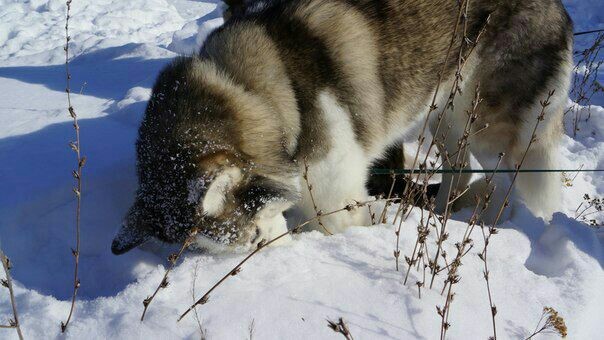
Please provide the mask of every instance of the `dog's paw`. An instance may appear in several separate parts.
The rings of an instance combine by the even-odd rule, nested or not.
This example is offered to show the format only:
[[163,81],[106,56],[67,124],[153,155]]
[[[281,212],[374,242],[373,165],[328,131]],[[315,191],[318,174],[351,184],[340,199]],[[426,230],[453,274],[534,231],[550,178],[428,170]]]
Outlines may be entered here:
[[257,227],[255,236],[251,240],[251,244],[256,247],[261,242],[269,242],[277,238],[279,239],[270,244],[273,245],[284,245],[292,241],[291,235],[287,234],[288,230],[286,220],[283,214],[283,207],[274,207],[268,206],[268,207],[259,212],[255,218],[254,223]]

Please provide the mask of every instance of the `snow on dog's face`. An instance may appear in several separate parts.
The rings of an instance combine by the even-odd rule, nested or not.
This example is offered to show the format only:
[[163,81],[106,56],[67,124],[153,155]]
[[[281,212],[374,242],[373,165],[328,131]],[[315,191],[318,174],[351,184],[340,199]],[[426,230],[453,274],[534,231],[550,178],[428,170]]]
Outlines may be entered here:
[[258,172],[259,166],[248,160],[237,148],[237,139],[233,130],[234,120],[228,100],[220,93],[197,82],[189,75],[192,63],[185,59],[176,61],[160,74],[147,107],[136,146],[139,187],[133,204],[112,244],[112,252],[116,254],[124,253],[153,237],[166,242],[183,242],[194,228],[198,231],[199,238],[204,238],[202,244],[216,244],[230,246],[245,246],[258,242],[263,235],[262,224],[278,215],[284,224],[282,212],[290,206],[292,194],[290,188]]
[[216,163],[210,168],[199,167],[202,171],[182,172],[178,175],[169,169],[158,167],[153,173],[144,176],[135,201],[112,245],[112,251],[116,254],[121,254],[153,237],[166,242],[183,242],[194,227],[198,230],[198,238],[204,239],[196,244],[207,246],[213,245],[227,247],[252,245],[260,241],[263,235],[262,226],[262,219],[271,219],[280,214],[290,206],[287,200],[287,191],[279,188],[278,184],[266,178],[246,174],[245,170],[229,162],[223,155],[210,156],[212,162],[219,158],[226,161],[222,164]]

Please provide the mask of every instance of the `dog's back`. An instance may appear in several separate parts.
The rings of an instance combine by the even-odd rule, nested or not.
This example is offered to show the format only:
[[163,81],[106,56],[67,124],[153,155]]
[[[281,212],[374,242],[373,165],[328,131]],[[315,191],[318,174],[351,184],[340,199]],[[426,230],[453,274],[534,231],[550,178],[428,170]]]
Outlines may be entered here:
[[[368,160],[359,166],[364,167],[380,156],[386,147],[404,136],[417,136],[417,122],[424,119],[436,87],[441,84],[437,105],[446,105],[457,66],[463,38],[473,42],[483,33],[464,70],[463,95],[456,97],[457,110],[449,110],[441,126],[452,126],[441,150],[453,152],[463,131],[464,116],[477,86],[482,101],[476,126],[491,125],[484,138],[477,135],[473,152],[485,168],[492,167],[500,151],[509,153],[502,166],[513,169],[529,139],[530,130],[539,110],[538,106],[550,90],[556,91],[547,121],[542,124],[543,144],[551,144],[534,152],[526,166],[537,168],[553,167],[552,144],[559,132],[560,112],[566,97],[572,41],[572,24],[559,0],[533,1],[498,1],[476,0],[469,3],[467,15],[456,29],[459,5],[457,1],[306,0],[291,2],[287,1],[263,2],[230,21],[210,39],[204,50],[219,62],[231,63],[232,76],[261,92],[270,89],[266,96],[283,116],[283,121],[289,128],[290,155],[295,159],[321,160],[336,146],[331,137],[337,133],[330,125],[318,100],[320,93],[329,92],[345,110],[354,134],[354,139]],[[530,189],[532,183],[542,183],[549,175],[522,175],[519,185],[529,188],[527,193],[543,191]],[[540,197],[526,195],[525,199],[547,205]],[[433,119],[433,134],[443,133]],[[442,192],[439,198],[441,209],[447,198]],[[553,184],[541,186],[554,195]],[[463,176],[459,186],[465,186],[470,176]],[[360,170],[356,177],[366,177]],[[457,32],[452,44],[452,32]]]

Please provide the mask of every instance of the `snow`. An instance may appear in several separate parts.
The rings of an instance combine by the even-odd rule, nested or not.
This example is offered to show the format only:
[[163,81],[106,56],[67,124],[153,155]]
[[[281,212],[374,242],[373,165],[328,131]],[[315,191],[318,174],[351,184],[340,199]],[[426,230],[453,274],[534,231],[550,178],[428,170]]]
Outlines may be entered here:
[[[74,0],[71,51],[76,57],[71,64],[75,108],[81,118],[82,147],[89,160],[84,170],[81,271],[81,288],[75,314],[66,336],[73,339],[136,338],[199,338],[199,329],[192,315],[177,324],[176,317],[192,303],[192,279],[198,298],[245,255],[241,254],[208,255],[188,253],[170,275],[170,285],[156,296],[143,323],[139,322],[143,299],[152,293],[164,274],[170,249],[154,244],[119,257],[110,254],[111,241],[133,199],[135,187],[134,146],[138,124],[156,74],[173,56],[194,52],[210,31],[221,24],[221,5],[215,1],[163,0]],[[74,264],[70,250],[74,243],[74,205],[71,172],[76,158],[67,145],[74,135],[65,107],[64,40],[64,1],[54,0],[0,0],[0,244],[12,261],[20,319],[26,338],[60,338],[60,323],[68,314]],[[414,284],[421,274],[412,270],[408,285],[402,283],[402,273],[395,270],[392,252],[395,246],[394,226],[387,225],[369,228],[353,227],[344,233],[328,237],[315,232],[297,235],[287,244],[262,251],[245,264],[241,273],[224,282],[197,311],[210,339],[247,338],[253,321],[255,339],[340,338],[326,326],[326,319],[344,318],[356,339],[438,339],[441,325],[435,306],[445,303],[440,293],[443,277],[438,278],[434,289],[422,288],[421,300]],[[595,197],[604,193],[604,176],[600,173],[580,173],[564,191],[562,211],[546,224],[518,204],[489,247],[489,264],[500,339],[522,338],[534,329],[544,306],[554,306],[567,321],[570,339],[598,339],[604,331],[601,314],[604,301],[604,233],[572,218],[585,193]],[[477,250],[482,248],[482,236],[474,234],[474,249],[464,258],[451,315],[450,339],[487,338],[491,331],[488,300]],[[604,107],[592,106],[592,117],[575,136],[565,136],[562,144],[563,168],[604,168]],[[604,28],[604,3],[600,0],[565,0],[578,30]],[[419,215],[414,212],[403,227],[401,247],[404,256],[412,252]],[[448,228],[451,240],[461,240],[468,211],[458,213]],[[0,291],[0,324],[12,317],[7,291]],[[14,330],[0,329],[0,338],[17,338]]]

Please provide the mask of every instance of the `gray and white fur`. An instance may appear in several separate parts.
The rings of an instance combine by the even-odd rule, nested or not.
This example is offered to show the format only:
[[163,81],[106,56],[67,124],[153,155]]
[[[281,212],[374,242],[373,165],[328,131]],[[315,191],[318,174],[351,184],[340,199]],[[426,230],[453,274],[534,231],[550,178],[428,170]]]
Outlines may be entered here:
[[[368,198],[366,183],[370,164],[381,157],[387,148],[405,138],[416,136],[427,113],[442,69],[446,70],[436,104],[445,105],[456,70],[456,57],[443,65],[458,15],[458,0],[282,0],[256,3],[251,10],[235,11],[227,22],[209,36],[198,55],[178,58],[163,70],[157,80],[141,126],[137,146],[139,187],[136,199],[111,247],[116,254],[125,252],[153,237],[169,242],[183,241],[193,227],[199,228],[199,245],[229,249],[248,246],[287,230],[283,212],[295,205],[309,217],[315,215],[302,175],[305,159],[310,166],[309,179],[318,208],[325,212]],[[486,24],[486,28],[465,69],[462,93],[456,97],[454,108],[447,113],[444,124],[451,126],[443,151],[456,149],[477,84],[482,98],[475,127],[489,123],[488,132],[472,136],[469,150],[484,168],[494,167],[499,152],[507,153],[501,168],[513,168],[525,150],[542,101],[550,90],[556,90],[524,168],[554,168],[557,144],[561,137],[562,112],[566,102],[571,67],[572,23],[559,0],[471,0],[467,17],[467,37],[473,41]],[[548,217],[556,208],[562,185],[555,174],[522,174],[516,184],[516,194],[536,215]],[[323,223],[333,232],[369,223],[367,211],[359,209],[323,217]],[[495,177],[497,188],[492,205],[497,206],[502,200],[511,176],[502,174]],[[448,196],[443,188],[436,198],[441,211]],[[460,30],[452,49],[457,52],[463,38]],[[465,188],[470,176],[462,176],[459,186]],[[443,177],[443,187],[454,179],[449,175]]]

